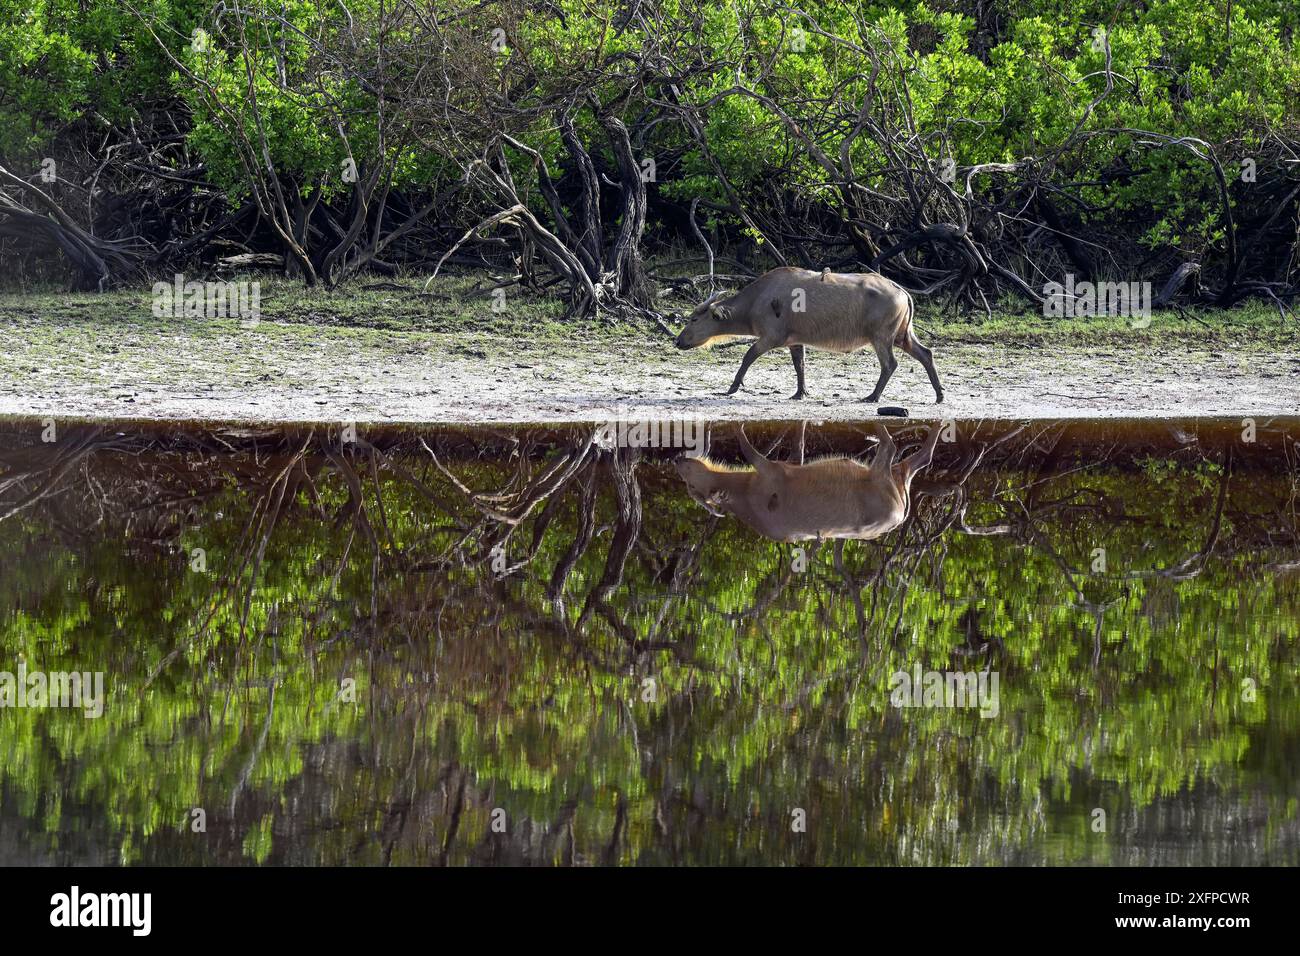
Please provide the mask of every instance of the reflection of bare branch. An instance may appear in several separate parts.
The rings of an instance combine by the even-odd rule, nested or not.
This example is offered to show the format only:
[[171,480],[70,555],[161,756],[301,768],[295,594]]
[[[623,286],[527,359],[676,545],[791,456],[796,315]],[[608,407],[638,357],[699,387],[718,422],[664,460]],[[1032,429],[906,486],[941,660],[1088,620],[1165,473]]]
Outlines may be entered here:
[[31,492],[7,508],[0,504],[0,522],[11,517],[59,491],[63,482],[74,468],[96,452],[119,446],[111,440],[98,440],[102,429],[96,428],[59,448],[53,461],[29,472],[10,473],[4,476],[4,481],[0,488],[0,494],[14,485],[39,475],[44,475],[44,480]]
[[596,493],[595,470],[590,468],[582,487],[582,493],[577,514],[578,528],[564,554],[557,563],[549,582],[547,596],[549,600],[558,601],[562,598],[566,582],[578,560],[590,544],[595,528],[595,515]]
[[617,630],[627,634],[613,616],[607,602],[608,596],[622,583],[626,562],[635,545],[640,533],[642,517],[640,488],[635,477],[635,470],[639,455],[639,449],[615,449],[610,458],[610,470],[613,480],[617,508],[615,532],[608,551],[603,575],[590,594],[579,620],[580,626],[593,610],[599,610]]
[[[475,492],[466,486],[441,463],[431,448],[421,439],[421,444],[439,469],[460,491],[465,494],[476,509],[486,516],[500,522],[514,526],[524,521],[535,506],[567,483],[581,466],[592,449],[595,436],[594,430],[581,447],[560,457],[542,477],[533,481],[523,491],[510,495],[497,495],[493,496]],[[502,501],[505,507],[497,508],[489,507],[485,502],[493,499]]]

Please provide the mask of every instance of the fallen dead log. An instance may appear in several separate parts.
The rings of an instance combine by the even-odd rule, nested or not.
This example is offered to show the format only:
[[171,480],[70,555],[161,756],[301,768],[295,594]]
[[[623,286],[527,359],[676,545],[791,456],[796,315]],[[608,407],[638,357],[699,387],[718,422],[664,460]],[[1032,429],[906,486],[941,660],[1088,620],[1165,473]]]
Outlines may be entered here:
[[1191,261],[1184,263],[1178,267],[1157,295],[1152,304],[1156,308],[1162,308],[1168,305],[1191,277],[1198,276],[1201,268],[1199,262]]

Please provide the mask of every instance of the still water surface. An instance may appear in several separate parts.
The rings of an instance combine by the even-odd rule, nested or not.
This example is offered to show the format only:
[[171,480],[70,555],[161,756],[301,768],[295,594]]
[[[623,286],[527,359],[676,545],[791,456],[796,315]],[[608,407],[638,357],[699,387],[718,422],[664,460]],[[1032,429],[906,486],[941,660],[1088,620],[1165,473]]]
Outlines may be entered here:
[[[65,425],[46,443],[39,422],[0,425],[0,672],[103,672],[103,716],[55,707],[0,707],[0,864],[1300,864],[1300,420],[1262,420],[1248,442],[1239,423],[960,423],[906,488],[812,463],[833,453],[872,460],[876,426],[750,425],[751,453],[789,464],[773,486],[736,471],[698,476],[669,449],[603,448],[590,427],[384,430],[344,441],[338,427],[277,431]],[[900,677],[935,673],[982,677],[980,706],[898,706]],[[711,458],[741,470],[747,450],[731,425],[710,429]],[[890,425],[899,461],[924,448],[925,425]]]

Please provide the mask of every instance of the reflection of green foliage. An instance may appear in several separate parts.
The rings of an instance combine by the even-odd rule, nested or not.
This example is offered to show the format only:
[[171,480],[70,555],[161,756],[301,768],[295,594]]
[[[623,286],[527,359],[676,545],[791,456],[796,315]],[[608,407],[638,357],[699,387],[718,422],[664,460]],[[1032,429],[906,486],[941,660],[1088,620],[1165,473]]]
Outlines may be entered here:
[[[1160,576],[1204,547],[1222,473],[1208,464],[1172,469],[1150,460],[1136,467],[1068,471],[1039,488],[1031,539],[954,532],[876,572],[904,534],[847,546],[841,568],[828,546],[811,553],[805,574],[790,575],[791,547],[766,542],[732,520],[714,521],[679,492],[669,471],[643,462],[644,534],[608,604],[621,628],[582,610],[605,565],[606,534],[579,559],[560,605],[546,600],[546,582],[576,533],[579,495],[566,493],[525,572],[496,582],[485,562],[435,564],[475,517],[467,505],[450,524],[411,484],[383,472],[379,571],[372,592],[373,548],[353,523],[320,520],[344,512],[348,487],[332,470],[318,473],[271,529],[245,617],[245,556],[256,552],[264,499],[229,478],[198,503],[198,519],[158,546],[154,528],[113,524],[70,536],[59,508],[32,509],[0,525],[0,668],[106,670],[110,697],[103,719],[49,709],[0,711],[0,796],[43,852],[73,856],[83,844],[111,847],[121,861],[429,862],[453,836],[449,861],[491,858],[490,810],[505,808],[513,847],[534,859],[598,861],[619,827],[621,862],[1107,862],[1127,838],[1120,820],[1191,796],[1229,808],[1262,800],[1271,814],[1259,853],[1280,863],[1295,846],[1300,593],[1265,565],[1283,559],[1267,541],[1289,489],[1283,476],[1252,474],[1237,482],[1215,549],[1196,576]],[[889,676],[918,662],[935,671],[990,666],[1000,673],[1000,715],[889,707]],[[1030,475],[978,472],[969,483],[968,525],[994,524],[1016,510]],[[506,464],[476,462],[454,469],[471,488],[501,487]],[[935,526],[946,503],[925,502],[910,536]],[[536,515],[511,538],[511,558],[522,559]],[[672,589],[673,570],[699,544],[683,588]],[[793,807],[808,810],[808,834],[789,833]],[[208,811],[209,833],[189,832],[193,807]],[[206,549],[208,574],[189,571],[189,552]],[[1092,808],[1108,810],[1108,833],[1090,831]],[[1088,572],[1095,547],[1107,549],[1106,574]],[[365,513],[377,523],[380,501],[368,483]],[[342,679],[356,680],[355,703],[339,698]],[[425,472],[424,480],[455,501],[452,486]],[[601,489],[597,514],[612,514],[612,491]],[[1253,703],[1240,692],[1246,678],[1259,687]],[[656,700],[643,700],[644,679],[654,679]],[[1210,854],[1217,838],[1206,832],[1197,847]]]

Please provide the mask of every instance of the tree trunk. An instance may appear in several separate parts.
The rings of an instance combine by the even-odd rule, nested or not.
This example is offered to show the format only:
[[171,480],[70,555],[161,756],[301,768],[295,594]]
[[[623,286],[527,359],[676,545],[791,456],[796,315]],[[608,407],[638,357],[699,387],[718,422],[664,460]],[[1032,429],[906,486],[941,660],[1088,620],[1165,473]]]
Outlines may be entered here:
[[608,134],[619,169],[622,198],[621,218],[618,234],[606,253],[605,262],[606,275],[612,274],[613,290],[616,297],[639,308],[651,308],[656,301],[656,290],[645,270],[640,254],[640,244],[646,221],[646,187],[641,168],[634,153],[626,126],[616,117],[605,117],[601,121]]

